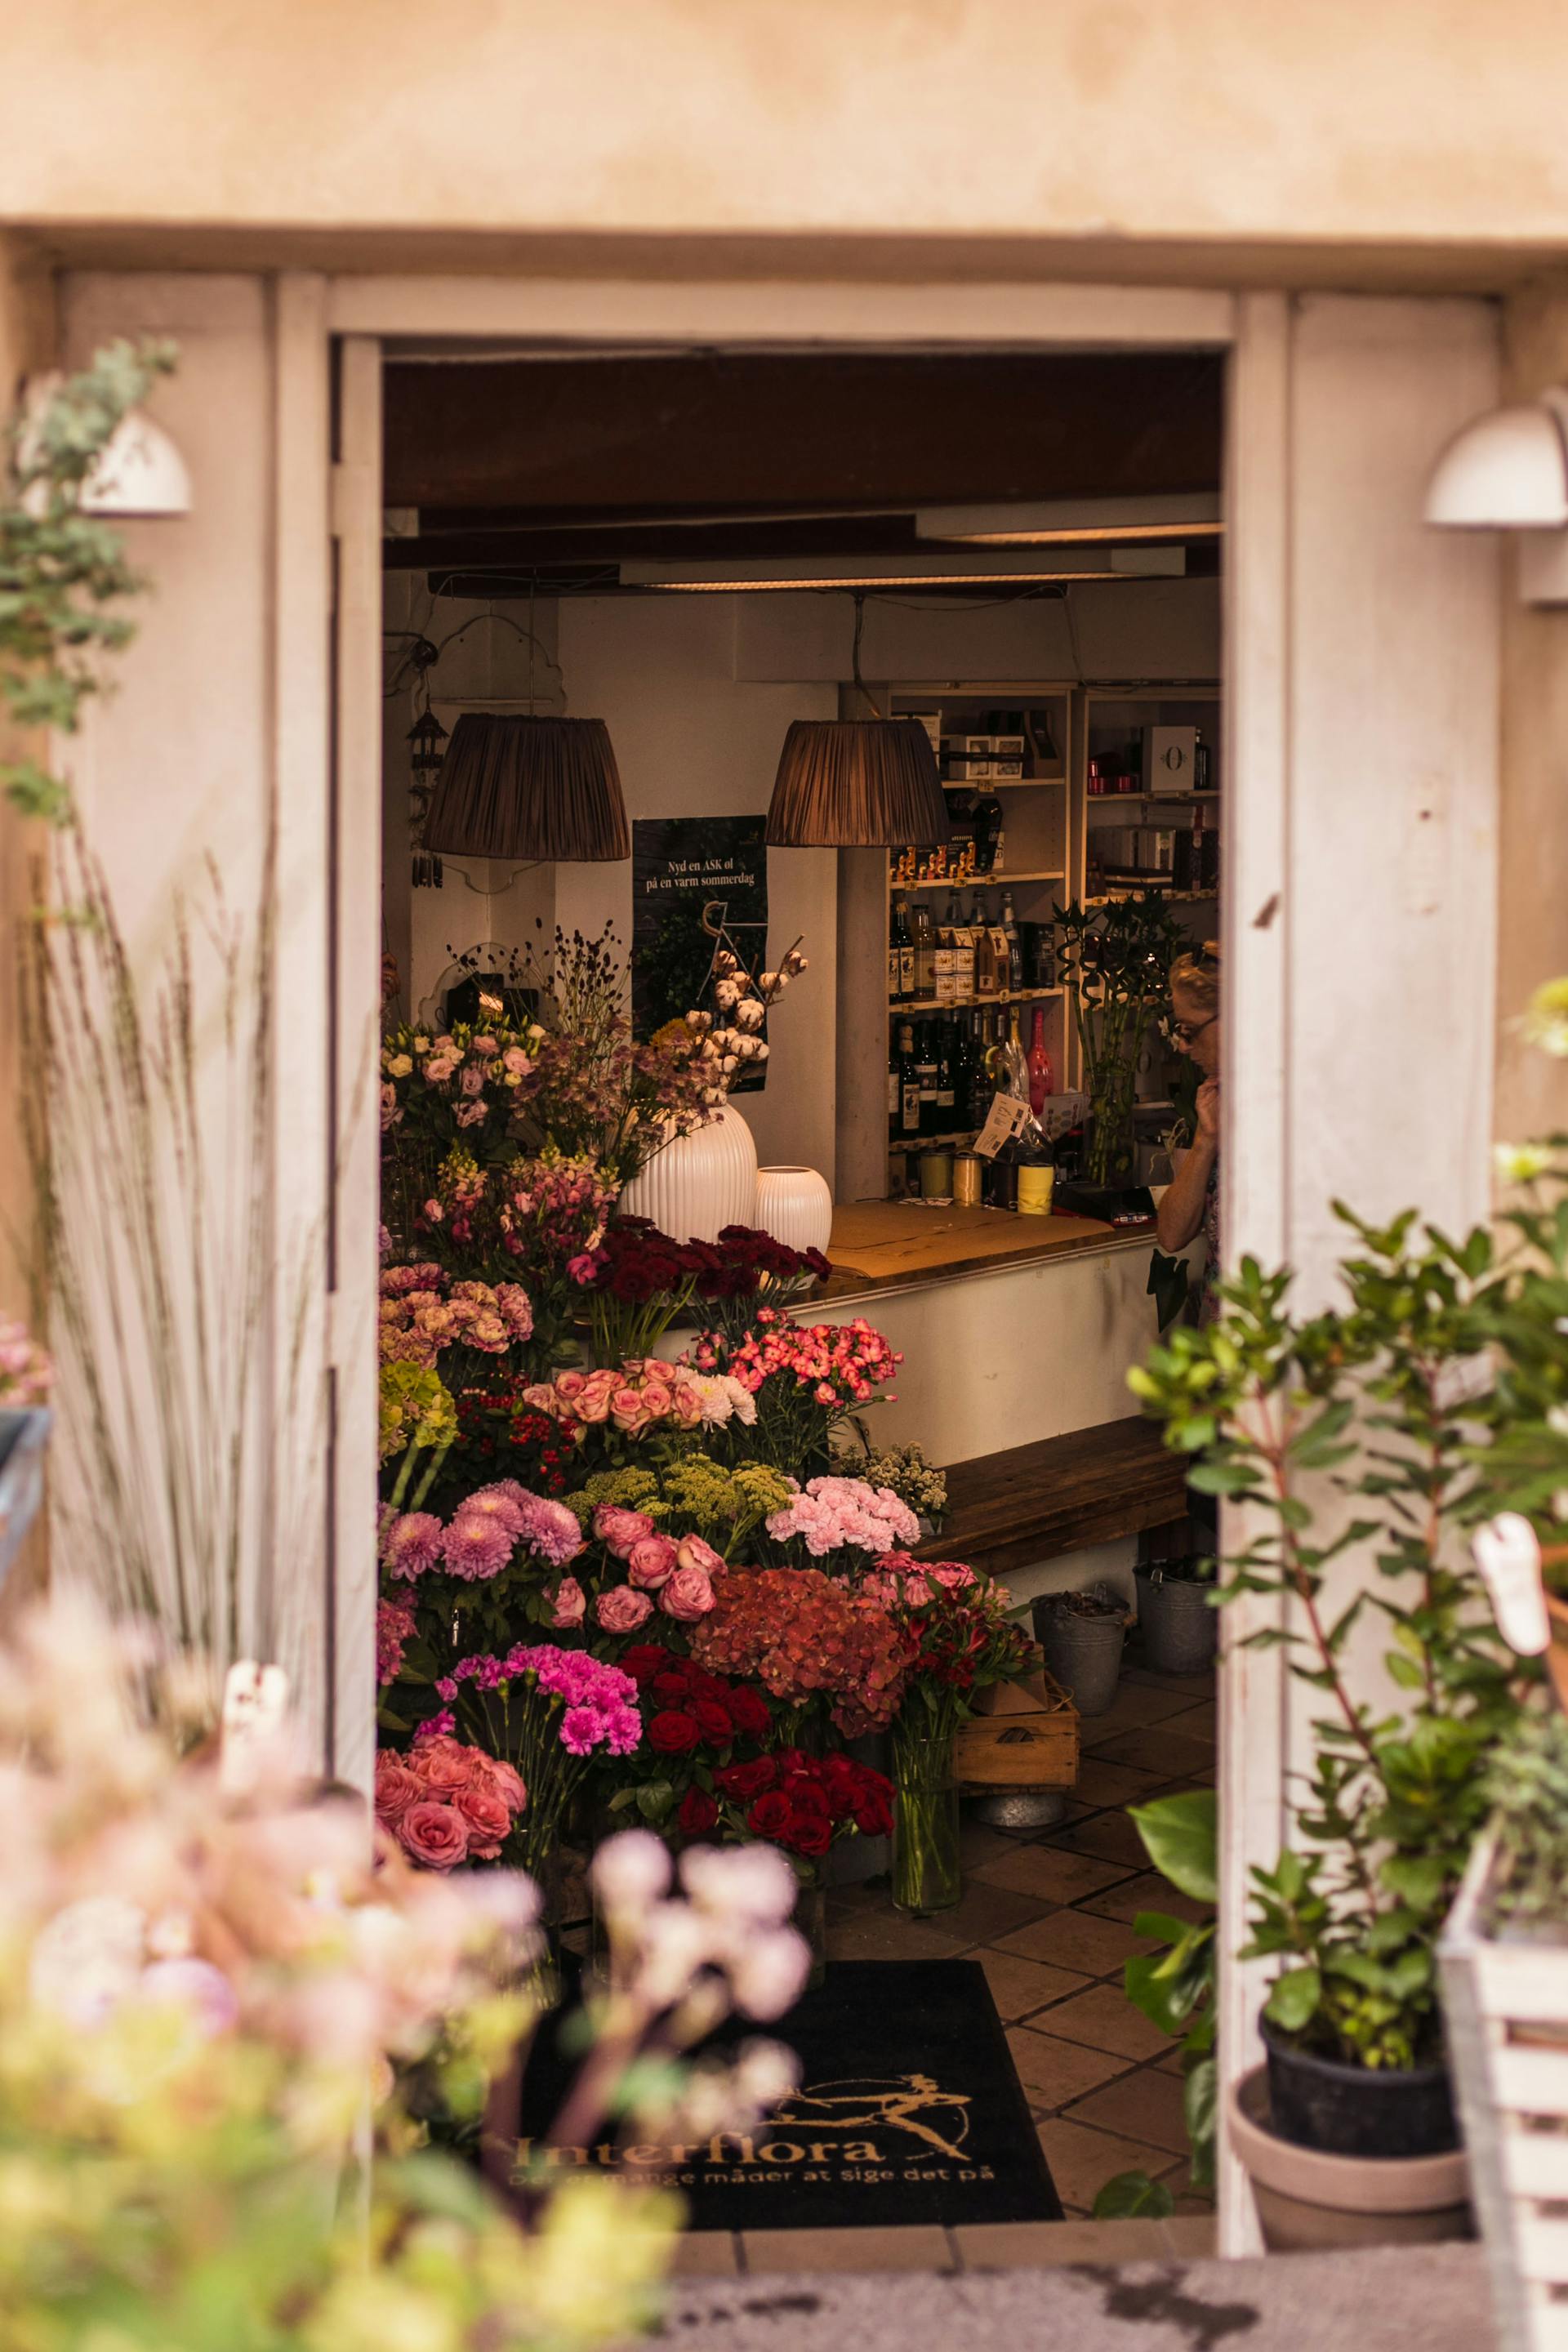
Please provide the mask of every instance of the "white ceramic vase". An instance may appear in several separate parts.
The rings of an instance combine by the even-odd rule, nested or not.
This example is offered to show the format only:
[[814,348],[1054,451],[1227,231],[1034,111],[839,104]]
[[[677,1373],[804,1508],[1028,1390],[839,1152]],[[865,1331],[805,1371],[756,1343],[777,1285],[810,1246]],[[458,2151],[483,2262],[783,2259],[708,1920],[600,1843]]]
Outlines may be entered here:
[[750,1127],[742,1113],[727,1100],[699,1130],[669,1140],[623,1191],[618,1203],[622,1213],[649,1218],[658,1229],[679,1242],[693,1239],[712,1243],[727,1224],[750,1225],[753,1221],[757,1175],[756,1150]]
[[796,1250],[816,1249],[826,1254],[831,1234],[833,1196],[826,1181],[818,1171],[804,1166],[771,1166],[757,1171],[753,1224]]

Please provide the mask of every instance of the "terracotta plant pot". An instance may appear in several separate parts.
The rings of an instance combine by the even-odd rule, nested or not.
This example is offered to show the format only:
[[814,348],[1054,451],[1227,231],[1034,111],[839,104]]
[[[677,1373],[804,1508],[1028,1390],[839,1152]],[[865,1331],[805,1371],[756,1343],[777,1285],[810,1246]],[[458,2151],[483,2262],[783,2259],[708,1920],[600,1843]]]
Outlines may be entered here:
[[1271,2129],[1267,2072],[1259,2066],[1232,2087],[1226,2103],[1230,2145],[1249,2176],[1267,2248],[1271,2252],[1308,2251],[1375,2244],[1430,2242],[1473,2236],[1467,2158],[1462,2148],[1411,2158],[1359,2157],[1300,2147]]
[[1202,1675],[1213,1664],[1217,1649],[1218,1615],[1209,1602],[1213,1585],[1161,1574],[1157,1566],[1137,1569],[1138,1620],[1143,1641],[1145,1664],[1152,1670],[1179,1676]]

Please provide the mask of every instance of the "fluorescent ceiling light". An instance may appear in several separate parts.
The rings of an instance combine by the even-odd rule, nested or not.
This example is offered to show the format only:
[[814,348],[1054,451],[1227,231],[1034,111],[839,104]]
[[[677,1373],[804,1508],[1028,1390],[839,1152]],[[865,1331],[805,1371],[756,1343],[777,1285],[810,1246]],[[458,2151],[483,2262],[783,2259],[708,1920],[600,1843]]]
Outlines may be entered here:
[[942,507],[916,512],[916,532],[919,539],[992,545],[1089,544],[1124,539],[1167,541],[1218,537],[1224,530],[1218,492],[1185,495]]
[[1043,584],[1133,577],[1182,576],[1185,569],[1184,551],[1179,546],[1110,548],[1102,555],[1075,558],[1057,566],[1024,554],[887,556],[864,558],[807,558],[693,563],[623,561],[618,567],[621,585],[690,593],[773,592]]

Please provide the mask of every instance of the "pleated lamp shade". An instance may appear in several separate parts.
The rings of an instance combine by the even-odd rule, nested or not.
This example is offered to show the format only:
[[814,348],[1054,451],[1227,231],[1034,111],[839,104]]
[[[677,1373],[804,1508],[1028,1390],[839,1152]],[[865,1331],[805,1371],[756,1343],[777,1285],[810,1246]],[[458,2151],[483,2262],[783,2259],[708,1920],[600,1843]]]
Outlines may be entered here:
[[457,718],[422,834],[425,849],[438,854],[521,860],[610,861],[630,856],[630,837],[617,767],[607,729],[602,719],[467,712]]
[[780,846],[919,846],[948,843],[952,827],[930,739],[918,719],[876,719],[867,720],[794,721],[786,733],[768,814],[766,840]]

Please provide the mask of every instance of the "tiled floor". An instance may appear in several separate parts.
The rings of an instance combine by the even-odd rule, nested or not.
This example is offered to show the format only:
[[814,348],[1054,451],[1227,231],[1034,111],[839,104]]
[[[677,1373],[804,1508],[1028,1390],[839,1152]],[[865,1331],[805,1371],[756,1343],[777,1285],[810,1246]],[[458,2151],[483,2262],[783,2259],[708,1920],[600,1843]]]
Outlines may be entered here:
[[[1181,2072],[1174,2046],[1127,2001],[1121,1977],[1127,1956],[1143,1948],[1130,1922],[1144,1907],[1191,1916],[1194,1908],[1154,1874],[1123,1807],[1215,1780],[1213,1675],[1177,1680],[1132,1664],[1125,1670],[1114,1709],[1083,1724],[1083,1767],[1064,1822],[1022,1838],[968,1822],[964,1831],[965,1891],[957,1909],[925,1920],[906,1919],[890,1907],[885,1885],[844,1888],[829,1896],[829,1955],[842,1959],[971,1956],[985,1969],[1068,2221],[985,2229],[752,2232],[734,2240],[718,2234],[685,2241],[683,2271],[950,2268],[1196,2255],[1212,2242],[1211,2200],[1188,2190]],[[1168,2183],[1176,2200],[1173,2222],[1086,2223],[1095,2195],[1113,2175],[1137,2168]]]

